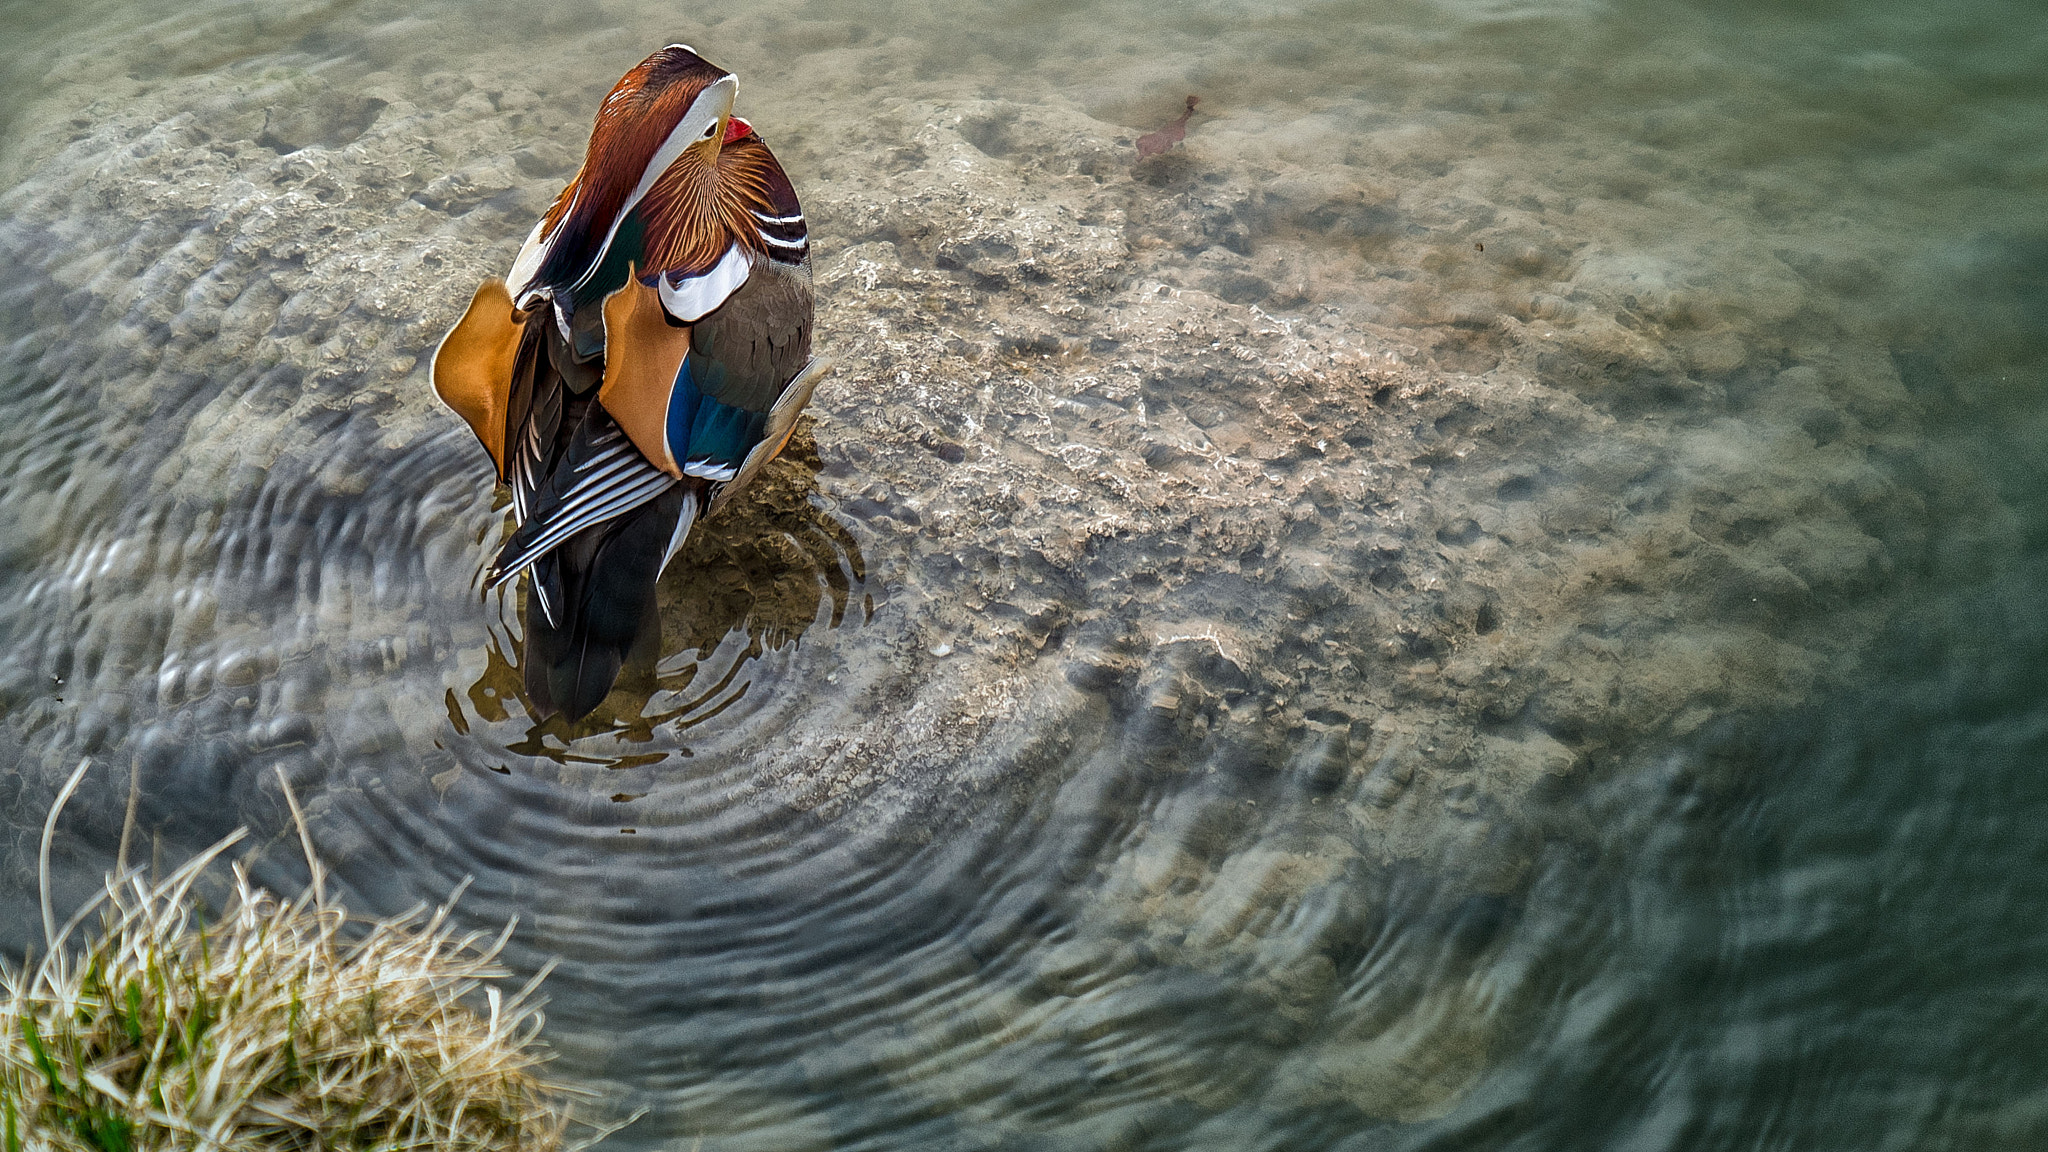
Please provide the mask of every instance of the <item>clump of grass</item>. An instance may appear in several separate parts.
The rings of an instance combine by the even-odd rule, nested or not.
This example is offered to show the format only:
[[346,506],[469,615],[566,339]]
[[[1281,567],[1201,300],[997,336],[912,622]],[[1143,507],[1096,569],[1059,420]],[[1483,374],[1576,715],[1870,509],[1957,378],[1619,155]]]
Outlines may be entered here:
[[[209,921],[195,911],[193,884],[243,834],[239,832],[157,882],[133,873],[109,877],[102,894],[57,932],[48,905],[48,844],[57,813],[45,827],[43,860],[46,954],[18,972],[0,963],[0,1148],[7,1152],[138,1152],[145,1149],[395,1149],[524,1151],[561,1148],[570,1117],[563,1096],[536,1078],[539,975],[508,997],[488,983],[507,974],[495,961],[509,935],[455,934],[447,906],[374,922],[357,921],[326,899],[320,868],[299,822],[314,882],[306,894],[287,902],[254,885],[235,863],[227,906]],[[65,939],[96,910],[100,929],[76,952],[64,948]],[[487,1012],[472,1011],[462,1001],[481,987]]]

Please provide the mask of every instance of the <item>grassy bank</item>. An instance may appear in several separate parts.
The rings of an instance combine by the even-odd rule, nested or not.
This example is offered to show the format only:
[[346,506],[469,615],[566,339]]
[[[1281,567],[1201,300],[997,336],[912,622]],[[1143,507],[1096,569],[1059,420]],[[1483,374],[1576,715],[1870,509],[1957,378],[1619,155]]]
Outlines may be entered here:
[[43,840],[46,952],[19,970],[0,963],[0,1144],[8,1152],[214,1148],[229,1150],[318,1149],[544,1150],[561,1148],[569,1122],[567,1102],[538,1078],[540,1014],[533,980],[509,995],[492,983],[508,975],[495,961],[507,935],[456,934],[445,906],[380,921],[357,920],[326,897],[319,863],[299,822],[314,882],[305,894],[287,901],[254,885],[236,862],[226,907],[202,915],[193,886],[243,835],[231,836],[167,876],[150,881],[137,873],[110,876],[100,896],[59,929],[48,905],[48,850],[58,811],[84,773],[81,765],[50,815]]

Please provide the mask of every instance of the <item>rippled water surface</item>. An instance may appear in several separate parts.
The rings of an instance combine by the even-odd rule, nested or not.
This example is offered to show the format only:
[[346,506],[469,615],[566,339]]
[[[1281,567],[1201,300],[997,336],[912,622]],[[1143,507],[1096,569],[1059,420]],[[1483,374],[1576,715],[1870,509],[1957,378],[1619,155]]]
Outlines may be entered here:
[[[643,1148],[2039,1148],[2048,1138],[2042,876],[2048,876],[2048,504],[2040,477],[2048,354],[2048,21],[2034,4],[1439,3],[579,6],[359,3],[0,4],[0,816],[0,946],[34,943],[35,840],[58,783],[84,757],[95,767],[57,837],[60,903],[85,896],[114,858],[132,785],[140,850],[169,862],[246,823],[270,884],[300,884],[277,778],[289,777],[354,908],[393,912],[473,878],[459,913],[484,926],[517,917],[516,965],[548,963],[556,1069],[638,1120],[612,1143]],[[823,345],[840,363],[769,481],[700,531],[662,585],[662,639],[588,720],[535,724],[519,694],[517,600],[480,590],[508,512],[471,437],[426,391],[425,360],[480,278],[497,274],[577,161],[596,101],[625,68],[674,39],[741,74],[741,105],[795,178],[813,226]],[[1200,96],[1183,146],[1141,163],[1133,144]]]

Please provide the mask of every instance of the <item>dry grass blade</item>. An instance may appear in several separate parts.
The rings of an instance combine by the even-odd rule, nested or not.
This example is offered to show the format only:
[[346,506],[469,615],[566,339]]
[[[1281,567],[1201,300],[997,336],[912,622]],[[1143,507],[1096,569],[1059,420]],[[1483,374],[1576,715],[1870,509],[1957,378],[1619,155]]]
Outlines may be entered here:
[[[202,1147],[234,1152],[286,1149],[544,1150],[561,1148],[571,1120],[564,1094],[538,1080],[540,1012],[531,981],[508,999],[488,987],[488,1019],[461,1003],[470,992],[508,974],[495,961],[508,935],[456,934],[446,907],[377,922],[359,923],[327,901],[318,864],[310,892],[288,903],[253,885],[237,863],[227,907],[208,923],[194,910],[190,888],[233,841],[233,837],[158,882],[113,875],[88,909],[99,912],[99,931],[74,950],[64,946],[79,918],[59,932],[46,901],[43,918],[52,950],[19,971],[0,963],[0,1152],[134,1152]],[[48,852],[58,813],[53,808],[43,841],[43,889],[48,892]],[[84,773],[83,764],[62,793],[67,799]]]

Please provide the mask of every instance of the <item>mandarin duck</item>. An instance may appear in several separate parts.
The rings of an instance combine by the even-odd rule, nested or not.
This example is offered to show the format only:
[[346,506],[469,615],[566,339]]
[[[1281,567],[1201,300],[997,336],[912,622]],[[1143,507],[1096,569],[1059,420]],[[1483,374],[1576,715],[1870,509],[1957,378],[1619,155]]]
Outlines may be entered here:
[[619,80],[598,111],[583,165],[529,235],[504,280],[487,280],[435,353],[431,377],[435,391],[473,430],[510,493],[517,525],[488,567],[488,589],[531,574],[525,609],[524,686],[537,715],[580,719],[603,701],[653,611],[656,582],[700,516],[718,510],[781,452],[825,368],[811,357],[813,294],[805,221],[794,188],[751,124],[732,114],[738,79],[680,44],[653,53]]

